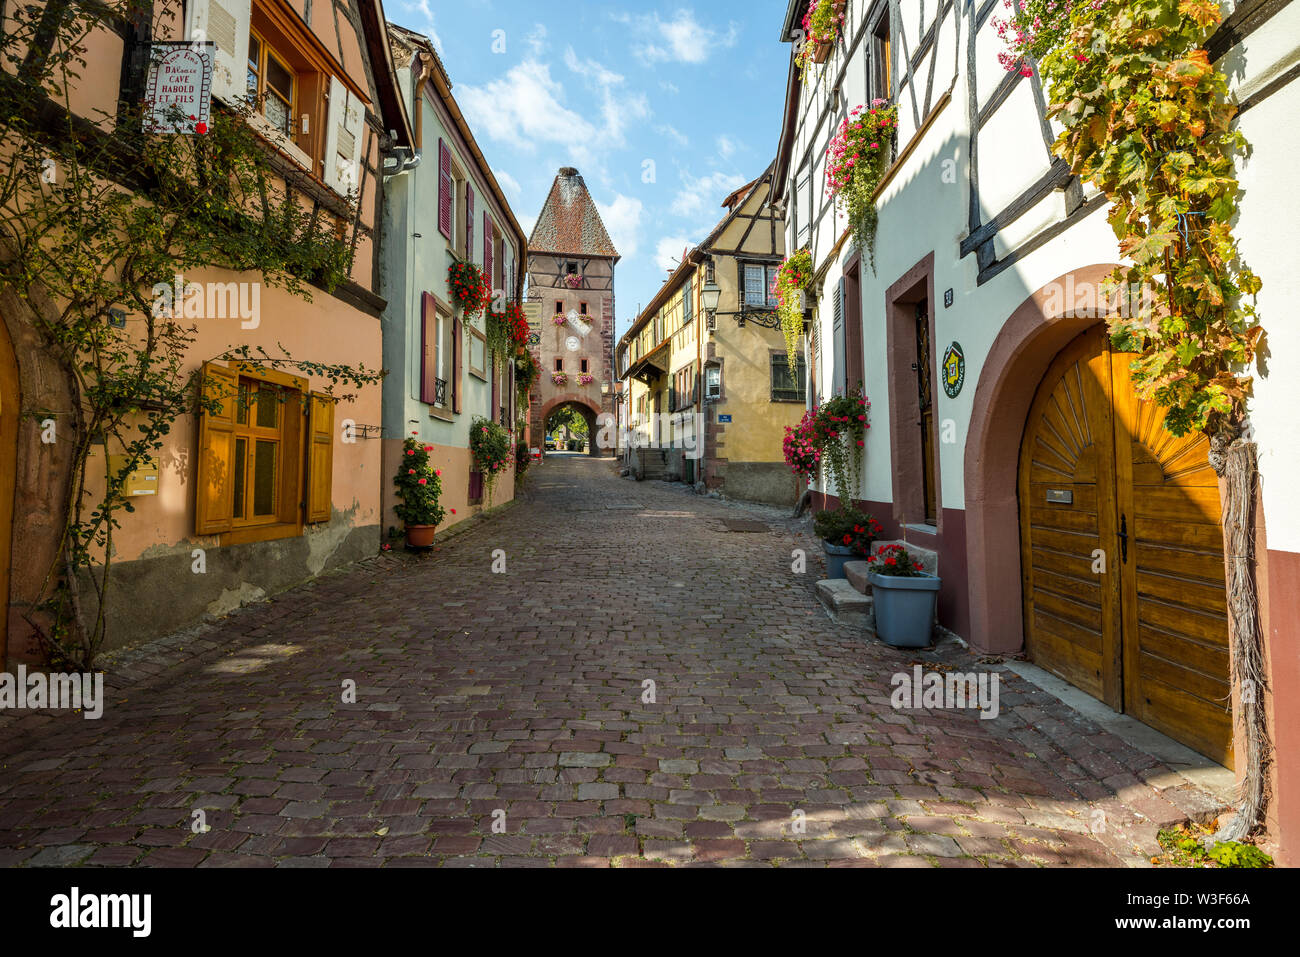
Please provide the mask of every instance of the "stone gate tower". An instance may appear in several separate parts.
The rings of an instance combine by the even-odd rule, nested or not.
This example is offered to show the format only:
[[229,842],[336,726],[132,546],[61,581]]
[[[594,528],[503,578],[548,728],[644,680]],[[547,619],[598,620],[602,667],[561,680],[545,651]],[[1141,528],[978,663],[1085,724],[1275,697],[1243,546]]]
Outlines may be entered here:
[[[530,238],[528,250],[528,300],[541,308],[532,351],[542,370],[534,391],[530,411],[531,432],[540,446],[547,416],[567,405],[583,414],[593,438],[598,434],[597,417],[603,413],[614,414],[614,327],[615,323],[614,270],[620,258],[578,170],[568,167],[560,169]],[[613,449],[599,449],[591,442],[591,455],[613,454]]]

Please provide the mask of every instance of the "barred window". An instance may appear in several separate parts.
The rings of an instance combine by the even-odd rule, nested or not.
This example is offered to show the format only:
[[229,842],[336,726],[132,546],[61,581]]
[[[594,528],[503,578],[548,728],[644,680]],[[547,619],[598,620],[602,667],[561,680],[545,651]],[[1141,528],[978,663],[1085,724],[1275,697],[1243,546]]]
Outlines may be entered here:
[[807,378],[805,361],[802,355],[798,357],[794,373],[791,373],[787,358],[784,354],[772,354],[771,359],[771,401],[793,402],[797,401],[801,402],[805,400]]

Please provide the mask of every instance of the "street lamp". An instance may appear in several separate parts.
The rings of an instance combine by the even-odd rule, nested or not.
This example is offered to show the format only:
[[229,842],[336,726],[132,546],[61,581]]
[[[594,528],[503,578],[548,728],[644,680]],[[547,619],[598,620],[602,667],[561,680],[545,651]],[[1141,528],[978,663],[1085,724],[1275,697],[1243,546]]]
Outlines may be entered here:
[[721,290],[714,280],[710,279],[701,289],[701,299],[702,305],[706,312],[712,313],[717,311],[720,302]]

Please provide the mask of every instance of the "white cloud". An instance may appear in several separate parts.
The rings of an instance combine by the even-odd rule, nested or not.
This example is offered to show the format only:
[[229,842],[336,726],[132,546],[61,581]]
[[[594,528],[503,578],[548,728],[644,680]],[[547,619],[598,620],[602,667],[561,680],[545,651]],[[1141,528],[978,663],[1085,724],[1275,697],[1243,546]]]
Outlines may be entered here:
[[721,202],[725,197],[748,181],[741,176],[716,172],[697,179],[683,170],[682,175],[683,187],[674,199],[670,207],[672,214],[685,218],[698,218],[707,213],[713,217],[711,222],[721,218]]
[[673,62],[700,64],[708,61],[717,48],[730,48],[737,43],[739,30],[735,23],[731,23],[725,32],[703,26],[690,9],[680,9],[669,19],[663,19],[656,13],[646,16],[614,15],[615,20],[629,25],[644,39],[633,46],[633,52],[648,63]]
[[510,143],[517,150],[534,152],[538,143],[557,143],[571,146],[592,141],[597,134],[596,127],[579,114],[563,105],[564,87],[551,77],[549,67],[532,60],[526,60],[513,67],[504,75],[481,87],[465,86],[459,92],[458,98],[474,129],[496,140]]
[[688,146],[690,142],[688,138],[674,127],[668,124],[655,127],[655,132],[664,137],[671,140],[679,147],[684,148]]
[[694,245],[691,240],[683,236],[671,236],[660,239],[656,246],[655,262],[662,269],[668,272],[674,271],[680,263],[684,252],[690,249]]
[[639,247],[639,232],[644,207],[641,200],[618,193],[611,204],[596,203],[597,208],[615,247],[625,259],[635,255]]
[[423,25],[426,34],[436,49],[441,53],[444,49],[441,39],[436,30],[436,20],[429,0],[403,0],[401,6],[408,11],[417,12],[424,18]]
[[493,173],[501,186],[508,193],[517,198],[522,194],[522,188],[517,180],[510,174],[503,169],[499,168],[494,168]]
[[730,159],[739,148],[740,145],[730,137],[724,134],[717,137],[717,146],[719,154],[723,159]]
[[529,48],[534,58],[541,56],[547,46],[547,41],[548,31],[544,24],[538,23],[534,25],[534,30],[525,36],[525,42]]
[[649,117],[651,113],[647,97],[642,93],[624,91],[625,77],[609,69],[599,62],[589,58],[580,58],[572,47],[567,47],[564,54],[565,65],[573,73],[583,78],[587,85],[601,96],[600,112],[603,125],[600,135],[604,146],[621,148],[625,143],[625,133],[628,125]]

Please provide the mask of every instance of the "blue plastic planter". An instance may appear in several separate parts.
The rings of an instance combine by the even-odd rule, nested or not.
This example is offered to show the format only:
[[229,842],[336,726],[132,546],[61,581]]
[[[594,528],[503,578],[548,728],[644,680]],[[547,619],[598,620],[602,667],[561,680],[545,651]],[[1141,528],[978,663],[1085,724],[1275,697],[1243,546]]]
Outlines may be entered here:
[[855,557],[851,547],[836,545],[823,541],[823,546],[826,554],[827,572],[828,579],[847,578],[844,569],[844,565]]
[[867,576],[872,588],[877,635],[886,643],[894,647],[909,648],[927,647],[930,643],[938,593],[942,582],[939,577],[928,575],[917,577],[885,576],[873,573]]

